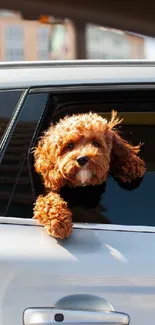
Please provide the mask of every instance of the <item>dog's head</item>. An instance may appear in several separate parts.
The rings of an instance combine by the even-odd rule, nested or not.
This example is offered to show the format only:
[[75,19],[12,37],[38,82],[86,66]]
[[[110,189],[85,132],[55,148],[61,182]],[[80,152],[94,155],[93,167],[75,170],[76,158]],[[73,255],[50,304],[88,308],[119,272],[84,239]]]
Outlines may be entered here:
[[49,129],[43,135],[34,151],[36,171],[42,175],[46,187],[56,191],[66,184],[73,186],[79,186],[96,185],[105,182],[109,173],[123,182],[129,182],[138,177],[143,177],[145,170],[145,166],[143,161],[137,156],[141,146],[134,147],[121,138],[118,133],[114,130],[115,126],[121,122],[117,117],[115,112],[113,110],[111,119],[109,122],[96,113],[93,113],[74,115],[70,117],[66,117],[58,122],[55,126],[51,125]]

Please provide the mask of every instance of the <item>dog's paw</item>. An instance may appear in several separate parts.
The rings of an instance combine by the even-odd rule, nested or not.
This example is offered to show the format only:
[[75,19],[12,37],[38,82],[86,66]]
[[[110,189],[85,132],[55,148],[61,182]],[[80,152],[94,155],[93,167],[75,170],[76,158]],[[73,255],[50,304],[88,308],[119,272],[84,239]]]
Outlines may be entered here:
[[67,238],[71,235],[72,231],[72,214],[71,210],[67,207],[67,203],[58,195],[60,194],[50,192],[49,194],[43,197],[42,195],[38,197],[34,207],[34,218],[38,220],[45,228],[48,234],[53,237],[62,239]]
[[46,230],[49,235],[55,238],[63,239],[65,238],[69,238],[71,234],[73,229],[72,227],[72,223],[69,217],[69,220],[63,219],[63,216],[60,220],[56,219],[55,220],[51,220],[45,227]]

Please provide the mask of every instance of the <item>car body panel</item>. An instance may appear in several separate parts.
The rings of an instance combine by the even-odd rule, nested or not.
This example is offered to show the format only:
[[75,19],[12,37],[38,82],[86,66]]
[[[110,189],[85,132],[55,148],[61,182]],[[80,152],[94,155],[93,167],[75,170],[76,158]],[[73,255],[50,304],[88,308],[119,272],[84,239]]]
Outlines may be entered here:
[[53,307],[58,300],[71,294],[89,294],[104,298],[112,304],[113,308],[117,311],[127,313],[130,317],[132,325],[145,324],[150,320],[154,318],[155,302],[155,256],[154,252],[155,240],[155,235],[152,233],[138,233],[89,229],[74,229],[73,235],[69,240],[57,241],[46,234],[43,228],[36,225],[0,224],[0,286],[1,290],[0,309],[0,323],[5,325],[12,324],[22,324],[22,316],[25,309],[32,307]]

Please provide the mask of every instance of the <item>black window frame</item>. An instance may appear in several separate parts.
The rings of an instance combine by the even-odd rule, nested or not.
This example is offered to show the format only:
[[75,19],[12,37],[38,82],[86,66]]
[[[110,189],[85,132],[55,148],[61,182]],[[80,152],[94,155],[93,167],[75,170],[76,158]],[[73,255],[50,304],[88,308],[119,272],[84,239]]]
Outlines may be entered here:
[[[26,111],[25,105],[27,100],[29,99],[29,95],[31,97],[34,95],[35,98],[36,94],[32,94],[30,93],[30,89],[25,89],[22,94],[21,98],[15,110],[11,120],[3,138],[3,141],[1,142],[0,157],[0,167],[2,163],[8,148],[9,148],[9,144],[11,141],[15,131],[15,129],[17,125],[20,120],[20,118]],[[33,133],[32,140],[29,144],[28,146],[28,150],[25,151],[25,155],[27,158],[25,159],[28,159],[28,157],[32,156],[29,149],[30,149],[33,138],[37,129],[38,128],[36,127]],[[12,194],[14,192],[10,191],[9,196],[8,203],[10,206]],[[17,177],[13,185],[14,189],[16,189],[17,183]],[[9,217],[0,212],[0,213],[4,218],[7,217],[5,218]],[[21,163],[24,165],[25,161],[24,159]],[[43,107],[43,114],[44,112],[46,107]],[[39,116],[39,121],[42,116],[43,115]],[[37,125],[38,127],[39,122],[37,120]],[[40,95],[43,95],[43,93],[40,93]],[[20,173],[20,170],[18,170],[18,173]],[[20,218],[20,216],[17,216],[17,218]],[[9,202],[10,200],[10,204]]]
[[6,140],[8,136],[9,131],[11,128],[12,123],[16,116],[18,112],[18,108],[23,96],[25,89],[21,88],[17,88],[15,89],[9,88],[11,89],[1,89],[0,91],[0,95],[1,93],[5,93],[12,92],[10,93],[17,92],[15,93],[20,92],[19,97],[19,98],[14,106],[14,108],[11,115],[10,116],[8,123],[7,123],[3,134],[1,138],[0,139],[0,163],[3,156],[6,145]]

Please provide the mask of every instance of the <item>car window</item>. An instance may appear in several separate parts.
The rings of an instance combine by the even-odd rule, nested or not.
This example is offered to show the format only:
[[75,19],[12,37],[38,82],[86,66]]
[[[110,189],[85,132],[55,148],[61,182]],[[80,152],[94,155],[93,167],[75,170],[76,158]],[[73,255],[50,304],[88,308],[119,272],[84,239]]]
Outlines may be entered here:
[[15,91],[9,90],[11,91],[1,91],[0,94],[0,104],[1,102],[0,109],[0,139],[1,139],[6,129],[7,125],[9,122],[16,106],[22,93],[22,91]]
[[[143,179],[134,181],[130,185],[117,183],[110,175],[106,183],[97,187],[70,188],[61,190],[61,193],[69,205],[73,212],[73,222],[102,223],[128,225],[136,225],[155,226],[155,207],[154,203],[155,183],[155,153],[153,141],[155,134],[155,112],[136,112],[138,113],[132,112],[128,113],[120,112],[120,116],[124,118],[124,122],[119,130],[121,131],[121,135],[128,141],[136,145],[139,143],[143,143],[140,154],[141,158],[143,158],[146,164],[147,171]],[[106,112],[102,113],[98,112],[105,117],[110,118],[110,114]]]
[[0,166],[0,215],[7,215],[16,217],[23,217],[27,216],[27,206],[32,206],[34,198],[31,186],[31,179],[29,171],[28,160],[28,151],[31,143],[34,136],[35,130],[44,110],[48,96],[49,95],[42,93],[44,94],[39,94],[29,95],[23,109],[7,148]]
[[[144,99],[144,93],[139,94],[137,93],[134,97],[130,94],[121,94],[114,97],[111,93],[99,95],[101,94],[83,94],[78,98],[78,94],[73,95],[67,94],[65,99],[61,96],[52,96],[49,104],[47,105],[48,94],[36,95],[37,101],[30,96],[28,100],[6,152],[3,163],[0,167],[0,175],[2,170],[7,171],[4,178],[4,172],[0,179],[0,187],[1,185],[0,197],[2,201],[1,212],[7,216],[29,218],[33,216],[33,205],[37,196],[45,191],[40,176],[35,173],[33,165],[33,155],[29,154],[29,149],[35,134],[34,146],[36,140],[52,121],[56,121],[61,117],[67,114],[71,114],[81,112],[94,111],[109,119],[111,110],[115,108],[119,111],[119,115],[124,118],[124,122],[120,128],[121,133],[126,140],[130,141],[135,145],[140,142],[144,143],[140,154],[146,163],[147,167],[147,171],[142,181],[136,183],[132,183],[130,187],[124,187],[109,176],[106,184],[92,190],[88,188],[70,190],[62,189],[61,193],[68,201],[73,213],[73,222],[104,223],[130,225],[155,225],[155,221],[154,217],[155,213],[154,198],[155,182],[155,153],[152,139],[155,137],[155,100],[149,92]],[[22,140],[18,144],[20,150],[17,150],[16,143],[18,137]],[[44,107],[46,107],[46,112],[43,116]],[[55,114],[52,113],[55,108]]]
[[144,144],[141,149],[140,155],[144,160],[147,167],[147,171],[144,177],[141,181],[132,182],[130,186],[124,186],[115,181],[110,175],[106,183],[94,190],[89,188],[75,189],[62,190],[63,197],[68,201],[73,213],[73,222],[102,223],[129,225],[155,225],[155,221],[154,217],[155,213],[154,197],[155,187],[155,154],[154,145],[152,140],[155,136],[155,99],[154,92],[145,90],[143,91],[136,90],[130,91],[90,93],[83,96],[79,93],[70,95],[63,95],[57,96],[57,109],[53,117],[53,121],[57,121],[67,114],[80,113],[92,111],[96,112],[109,119],[111,110],[115,109],[124,120],[122,124],[119,128],[123,137],[128,141],[137,146],[140,142]]

